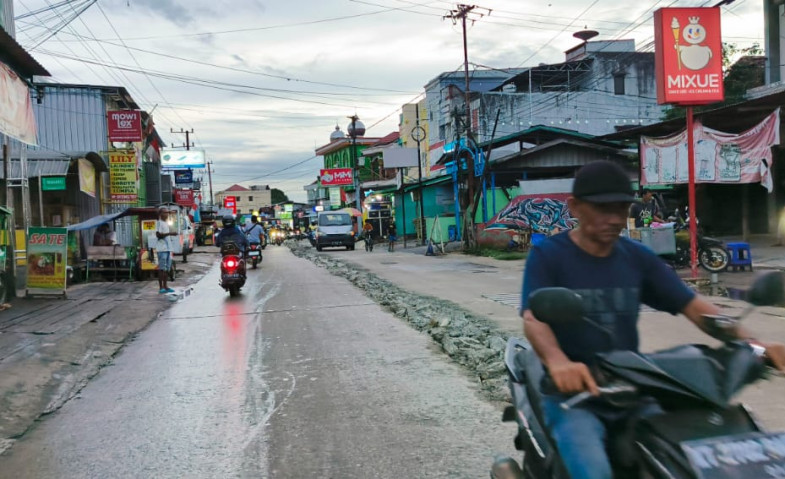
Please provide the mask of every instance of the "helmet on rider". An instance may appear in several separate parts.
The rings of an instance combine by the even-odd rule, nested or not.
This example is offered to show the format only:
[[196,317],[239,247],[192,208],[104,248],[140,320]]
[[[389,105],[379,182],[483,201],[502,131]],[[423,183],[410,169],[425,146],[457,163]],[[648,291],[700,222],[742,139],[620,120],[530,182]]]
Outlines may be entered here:
[[227,228],[235,226],[235,220],[233,216],[231,215],[225,215],[222,219],[222,224],[224,228]]

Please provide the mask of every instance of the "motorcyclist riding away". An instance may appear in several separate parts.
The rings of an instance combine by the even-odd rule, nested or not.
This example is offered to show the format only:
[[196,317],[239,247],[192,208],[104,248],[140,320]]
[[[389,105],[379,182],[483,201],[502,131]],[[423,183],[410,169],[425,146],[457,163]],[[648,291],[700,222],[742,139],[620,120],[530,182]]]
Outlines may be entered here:
[[249,243],[247,238],[237,226],[234,216],[227,215],[223,217],[222,222],[223,228],[216,238],[215,245],[219,247],[226,242],[235,242],[243,253],[248,246]]
[[[643,410],[609,406],[598,397],[566,411],[560,404],[571,395],[587,390],[598,396],[597,378],[592,373],[595,353],[609,350],[638,350],[639,340],[637,325],[640,303],[674,314],[681,313],[702,330],[705,326],[703,316],[719,314],[719,308],[697,295],[661,260],[650,250],[639,243],[619,236],[626,224],[629,208],[634,199],[629,177],[619,165],[606,161],[595,161],[581,168],[575,178],[571,197],[567,199],[569,210],[578,220],[579,228],[549,237],[530,251],[525,267],[520,310],[523,318],[525,334],[545,367],[545,378],[541,386],[545,422],[572,479],[612,479],[612,471],[606,448],[609,428],[632,415],[649,415],[662,411],[653,399]],[[538,320],[529,308],[528,301],[530,292],[546,287],[567,287],[581,295],[586,316],[601,326],[547,324]],[[781,370],[785,370],[785,346],[775,343],[757,342],[743,327],[736,330],[738,338],[765,347],[770,362]]]
[[258,223],[257,216],[251,216],[251,223],[245,231],[248,240],[250,244],[255,244],[259,245],[263,243],[262,239],[264,235],[264,229],[262,225]]

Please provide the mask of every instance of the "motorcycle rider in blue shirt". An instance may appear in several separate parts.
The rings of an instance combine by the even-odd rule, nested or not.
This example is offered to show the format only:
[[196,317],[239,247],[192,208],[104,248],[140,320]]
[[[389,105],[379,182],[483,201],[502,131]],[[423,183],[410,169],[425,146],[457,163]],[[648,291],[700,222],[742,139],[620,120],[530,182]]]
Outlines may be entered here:
[[264,229],[262,225],[258,223],[257,216],[251,216],[251,223],[245,231],[248,240],[250,244],[262,245],[262,239],[265,235]]
[[[674,314],[681,313],[700,328],[704,328],[703,316],[719,314],[719,308],[697,295],[653,252],[641,244],[619,236],[627,223],[630,205],[635,201],[629,177],[621,167],[610,161],[596,161],[583,166],[575,177],[572,194],[567,201],[570,212],[578,220],[579,228],[552,236],[533,248],[526,260],[520,310],[524,323],[524,332],[545,367],[546,377],[542,385],[545,422],[572,479],[612,479],[612,471],[606,448],[609,427],[634,414],[653,414],[662,411],[654,401],[644,410],[607,409],[603,403],[592,400],[568,410],[561,409],[560,404],[570,396],[587,390],[597,396],[598,387],[592,372],[595,353],[612,349],[637,351],[639,344],[637,325],[640,303]],[[550,325],[539,321],[528,307],[529,293],[544,287],[564,287],[572,289],[582,296],[587,316],[611,333],[611,345],[607,334],[588,325]],[[743,327],[736,330],[738,337],[765,347],[768,358],[778,369],[785,370],[785,348],[782,344],[757,342]]]

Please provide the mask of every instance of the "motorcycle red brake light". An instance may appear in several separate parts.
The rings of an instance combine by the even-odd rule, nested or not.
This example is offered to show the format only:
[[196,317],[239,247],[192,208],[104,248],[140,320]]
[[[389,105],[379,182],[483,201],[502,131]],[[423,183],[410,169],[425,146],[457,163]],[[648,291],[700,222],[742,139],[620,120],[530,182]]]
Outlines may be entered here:
[[238,266],[238,262],[236,260],[232,259],[226,259],[224,263],[226,267],[232,269],[237,267]]

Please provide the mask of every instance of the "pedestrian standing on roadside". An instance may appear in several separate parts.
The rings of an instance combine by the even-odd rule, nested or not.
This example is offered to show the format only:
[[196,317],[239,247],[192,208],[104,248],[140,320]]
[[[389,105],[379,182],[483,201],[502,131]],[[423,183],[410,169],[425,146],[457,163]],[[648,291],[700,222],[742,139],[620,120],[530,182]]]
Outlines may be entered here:
[[388,227],[388,252],[394,252],[395,241],[397,240],[397,230],[394,222],[391,222]]
[[158,260],[158,270],[159,294],[169,293],[173,293],[174,289],[168,288],[167,283],[168,275],[172,265],[171,248],[169,237],[177,235],[177,231],[171,233],[168,222],[168,211],[164,206],[158,209],[159,217],[156,226],[156,252]]

